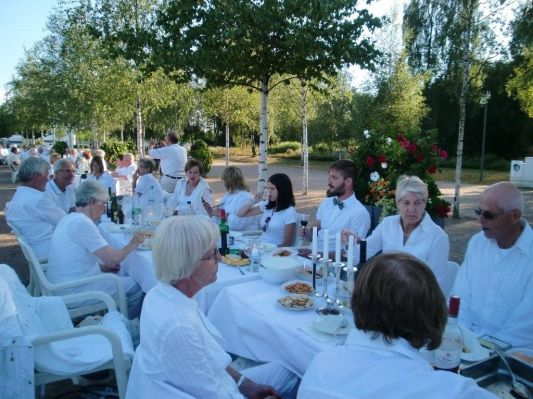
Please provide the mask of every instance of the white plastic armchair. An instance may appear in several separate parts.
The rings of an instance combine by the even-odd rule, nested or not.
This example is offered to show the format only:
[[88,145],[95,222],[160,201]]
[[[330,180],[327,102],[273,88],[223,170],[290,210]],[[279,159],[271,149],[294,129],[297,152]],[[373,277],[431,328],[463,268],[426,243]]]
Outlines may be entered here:
[[444,296],[448,298],[452,293],[453,286],[455,282],[456,276],[458,272],[460,267],[458,263],[452,261],[448,261],[447,266],[447,271],[442,282],[442,288]]
[[[88,292],[63,297],[31,297],[21,283],[13,269],[6,265],[0,265],[0,314],[2,322],[0,329],[0,342],[5,342],[16,337],[33,346],[33,355],[23,359],[17,359],[19,368],[26,371],[30,366],[34,371],[34,386],[44,388],[47,383],[68,379],[76,380],[79,376],[107,369],[114,369],[120,398],[125,398],[129,371],[133,355],[133,347],[130,334],[127,330],[125,318],[116,311],[114,300],[103,292]],[[74,328],[64,302],[85,300],[90,298],[102,300],[109,308],[109,312],[103,317],[102,325]],[[7,380],[0,384],[10,397],[15,397],[12,393],[19,389],[16,384],[21,385],[21,381]],[[8,374],[16,376],[22,374],[16,370],[8,370]],[[16,353],[8,348],[9,353]],[[24,385],[29,382],[23,379]],[[14,367],[11,363],[8,367]]]
[[[123,283],[119,277],[110,273],[106,273],[94,276],[79,279],[63,283],[51,283],[46,276],[43,265],[36,256],[34,251],[28,244],[24,237],[19,236],[18,241],[25,257],[31,269],[32,276],[35,276],[36,288],[41,295],[50,296],[59,294],[61,290],[68,288],[79,287],[98,281],[112,281],[115,285],[117,289],[117,297],[118,307],[120,311],[124,316],[128,317],[128,310],[126,297]],[[80,303],[69,306],[69,312],[72,318],[74,318],[97,312],[104,309],[101,303],[93,304]]]

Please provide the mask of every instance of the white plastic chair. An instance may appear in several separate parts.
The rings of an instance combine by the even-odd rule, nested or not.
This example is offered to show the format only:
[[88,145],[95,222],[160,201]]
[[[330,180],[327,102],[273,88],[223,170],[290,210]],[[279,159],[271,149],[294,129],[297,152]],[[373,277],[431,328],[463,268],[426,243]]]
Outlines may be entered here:
[[[125,323],[125,318],[117,312],[113,299],[103,292],[90,292],[62,297],[31,297],[21,283],[15,272],[8,265],[0,265],[0,321],[0,342],[4,343],[9,340],[23,337],[33,348],[33,356],[18,360],[17,367],[21,368],[26,361],[34,370],[34,383],[36,387],[40,386],[44,387],[47,383],[69,379],[77,380],[79,376],[107,369],[114,369],[120,398],[125,398],[129,371],[133,354],[133,345]],[[90,299],[103,300],[109,311],[102,321],[102,325],[74,328],[69,316],[65,303]],[[12,393],[22,381],[9,379],[0,383],[5,391]],[[16,352],[5,346],[1,350],[12,355]],[[18,370],[7,370],[7,374],[19,376]],[[23,380],[24,385],[29,382]]]
[[[46,276],[45,267],[38,259],[33,250],[28,244],[24,237],[19,236],[18,241],[21,247],[23,253],[31,269],[32,276],[35,276],[35,283],[36,287],[34,291],[41,295],[50,296],[57,295],[59,291],[66,288],[79,287],[91,283],[104,280],[111,281],[116,285],[117,291],[117,297],[118,307],[123,315],[128,317],[128,310],[126,297],[123,283],[119,277],[113,274],[109,273],[83,278],[63,283],[59,283],[55,284],[50,282]],[[76,318],[85,315],[97,312],[105,308],[101,303],[82,305],[78,303],[69,307],[69,312],[72,318]]]
[[447,298],[450,296],[456,277],[460,267],[458,263],[452,261],[448,261],[447,265],[448,269],[443,279],[441,288],[442,288],[444,296]]

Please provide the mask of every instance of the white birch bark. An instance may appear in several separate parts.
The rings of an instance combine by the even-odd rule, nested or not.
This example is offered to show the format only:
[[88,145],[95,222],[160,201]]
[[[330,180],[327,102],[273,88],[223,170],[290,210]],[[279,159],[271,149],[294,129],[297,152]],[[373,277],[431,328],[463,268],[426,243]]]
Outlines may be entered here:
[[261,98],[260,121],[259,155],[258,172],[258,184],[257,188],[258,192],[263,192],[266,180],[265,178],[267,170],[267,154],[268,132],[268,110],[267,106],[268,100],[268,82],[261,82]]
[[471,2],[467,2],[467,8],[466,12],[467,22],[467,28],[464,34],[464,49],[463,60],[462,81],[459,102],[460,112],[459,119],[457,148],[456,159],[455,182],[455,189],[453,207],[453,218],[460,218],[460,199],[461,179],[464,137],[464,133],[466,109],[466,98],[468,91],[469,81],[468,83],[470,64],[470,47],[473,12]]
[[309,172],[308,157],[308,136],[307,113],[307,87],[303,83],[301,86],[301,107],[302,129],[302,143],[303,165],[303,195],[308,195],[308,176]]
[[137,147],[137,151],[141,158],[145,157],[144,156],[143,130],[142,122],[141,105],[141,101],[140,96],[137,96],[136,107],[136,115]]
[[225,164],[227,168],[229,166],[230,150],[230,137],[229,118],[230,120],[229,113],[229,105],[226,97],[226,102],[225,123],[225,145],[226,157]]

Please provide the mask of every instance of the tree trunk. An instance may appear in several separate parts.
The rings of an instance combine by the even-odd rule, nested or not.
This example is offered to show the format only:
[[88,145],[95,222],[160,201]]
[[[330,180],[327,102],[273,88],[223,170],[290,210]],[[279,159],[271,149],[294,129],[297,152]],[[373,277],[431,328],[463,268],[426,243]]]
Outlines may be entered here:
[[144,156],[143,130],[142,122],[141,105],[141,101],[140,96],[137,96],[136,107],[136,114],[137,146],[137,150],[141,158],[145,157]]
[[467,28],[464,34],[464,51],[463,58],[462,81],[459,102],[460,111],[458,131],[458,138],[456,158],[455,184],[455,188],[453,212],[453,218],[460,218],[460,195],[461,181],[462,163],[464,136],[465,119],[466,109],[466,98],[468,91],[469,81],[468,83],[470,64],[470,47],[472,23],[473,12],[470,2],[467,2],[467,8],[466,12],[467,22]]
[[93,144],[95,149],[99,148],[98,141],[98,135],[96,123],[93,120],[92,126],[93,140]]
[[263,192],[265,185],[265,178],[267,170],[267,154],[268,132],[268,110],[267,106],[268,100],[268,81],[263,81],[261,84],[261,99],[260,122],[259,154],[258,173],[258,192]]
[[229,119],[229,115],[230,114],[226,113],[225,124],[225,142],[226,158],[225,163],[227,168],[229,166],[230,150],[230,138]]
[[303,195],[308,195],[308,176],[309,172],[308,157],[308,137],[307,114],[307,89],[306,85],[302,83],[301,88],[301,106],[302,128],[302,143],[303,165]]
[[122,143],[124,140],[124,128],[122,125],[120,135]]

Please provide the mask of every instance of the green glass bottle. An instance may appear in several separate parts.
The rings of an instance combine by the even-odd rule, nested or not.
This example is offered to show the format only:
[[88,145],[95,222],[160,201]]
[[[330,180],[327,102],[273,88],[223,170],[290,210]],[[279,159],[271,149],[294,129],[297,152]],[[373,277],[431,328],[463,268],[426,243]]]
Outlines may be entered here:
[[228,242],[229,226],[226,219],[226,214],[224,209],[221,209],[219,228],[221,240],[221,246],[219,249],[221,255],[223,256],[228,254],[229,253]]

